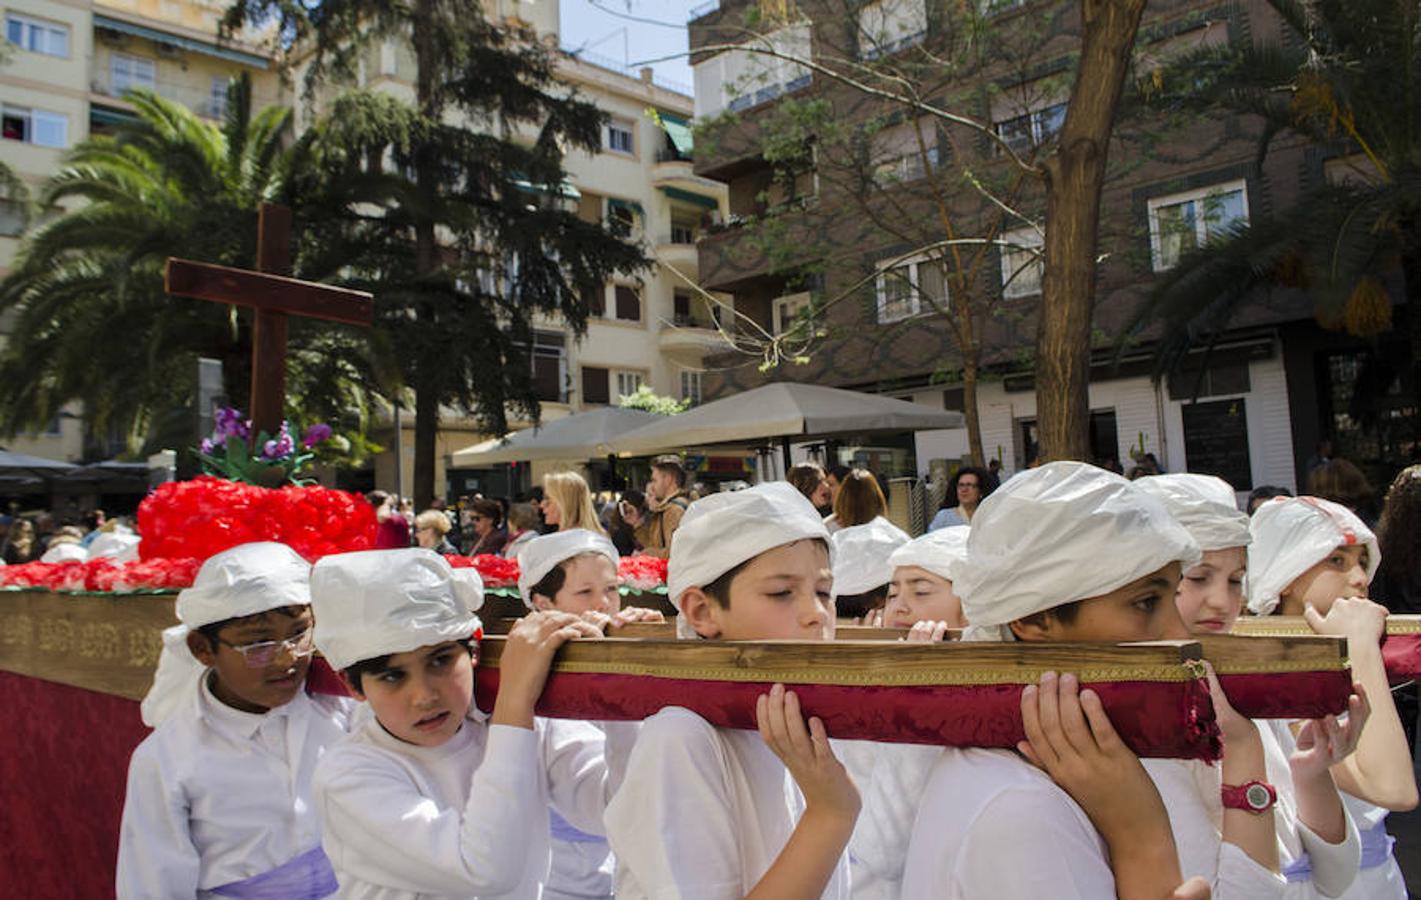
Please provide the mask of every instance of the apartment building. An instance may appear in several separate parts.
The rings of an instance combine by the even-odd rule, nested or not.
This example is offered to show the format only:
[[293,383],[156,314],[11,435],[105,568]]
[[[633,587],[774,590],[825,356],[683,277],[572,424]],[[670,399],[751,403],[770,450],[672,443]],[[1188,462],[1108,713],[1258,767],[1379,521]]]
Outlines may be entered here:
[[[945,5],[919,0],[805,0],[772,17],[744,0],[708,4],[689,25],[698,121],[710,124],[709,150],[696,156],[696,174],[727,183],[729,223],[699,243],[703,285],[733,295],[736,309],[772,333],[782,333],[802,311],[832,301],[814,324],[825,333],[806,364],[764,373],[750,360],[719,355],[703,388],[707,399],[752,387],[769,378],[790,378],[887,393],[939,408],[962,409],[958,341],[933,307],[949,300],[941,271],[900,232],[875,222],[855,180],[841,177],[847,164],[820,141],[803,171],[779,177],[764,152],[788,104],[811,99],[830,104],[832,121],[862,127],[891,115],[888,127],[866,128],[867,181],[889,177],[882,201],[932,222],[926,178],[994,177],[1008,165],[995,141],[926,116],[917,119],[785,58],[759,56],[743,48],[768,45],[784,55],[871,64],[930,52],[950,59],[960,45]],[[1334,437],[1338,452],[1379,469],[1403,463],[1414,435],[1398,424],[1415,408],[1415,393],[1406,380],[1405,308],[1396,308],[1396,329],[1373,342],[1322,329],[1313,319],[1314,305],[1302,291],[1277,291],[1252,303],[1210,355],[1192,354],[1182,371],[1157,385],[1149,378],[1158,331],[1148,331],[1117,359],[1116,341],[1155,275],[1172,267],[1183,252],[1250,214],[1291,206],[1299,192],[1332,176],[1340,161],[1287,135],[1276,141],[1262,170],[1254,169],[1259,122],[1231,115],[1180,123],[1121,118],[1103,199],[1095,352],[1090,388],[1092,452],[1097,461],[1129,463],[1133,454],[1154,453],[1170,471],[1213,471],[1243,490],[1267,483],[1297,488],[1320,437]],[[1031,58],[964,66],[961,79],[922,89],[926,99],[974,116],[1022,156],[1048,151],[1064,117],[1079,26],[1074,4],[1042,0],[981,0],[987,28],[1031,35]],[[979,390],[984,452],[1015,472],[1036,456],[1032,366],[1041,269],[1028,249],[1040,234],[1008,219],[974,282],[994,303],[983,325],[986,372]],[[1264,3],[1167,0],[1148,6],[1136,46],[1135,78],[1181,52],[1225,42],[1286,40],[1279,23]],[[954,462],[968,452],[965,430],[929,433],[876,452],[893,474],[926,474],[935,459]],[[789,260],[765,252],[756,225],[802,236],[803,253]],[[979,198],[954,210],[954,222],[966,233],[995,214]],[[1016,196],[1028,216],[1045,211],[1039,192]]]
[[[561,198],[586,221],[604,223],[640,242],[655,264],[637,275],[607,284],[584,335],[578,338],[559,320],[537,322],[532,363],[543,418],[547,420],[610,404],[646,385],[661,396],[700,402],[705,357],[726,344],[717,326],[734,329],[733,305],[728,297],[711,303],[691,288],[700,281],[697,242],[713,223],[723,221],[727,211],[726,185],[693,172],[694,149],[690,123],[694,109],[689,86],[658,82],[650,69],[627,71],[611,62],[559,50],[555,76],[610,116],[596,152],[570,151],[564,163],[567,174]],[[455,495],[475,490],[508,493],[537,482],[545,466],[528,471],[501,465],[491,469],[458,466],[453,454],[488,438],[474,421],[451,409],[444,412],[438,437],[436,483]],[[372,49],[365,65],[366,84],[408,99],[413,96],[414,60],[407,46],[392,40]],[[362,483],[390,488],[413,481],[413,422],[409,415],[401,422],[400,478],[396,473],[392,420],[377,439],[387,446]],[[531,2],[486,3],[487,14],[533,28],[544,41],[558,41],[559,3]]]
[[[146,88],[188,106],[207,119],[220,120],[225,110],[227,80],[245,71],[252,79],[254,103],[257,107],[287,102],[271,58],[254,45],[242,41],[218,42],[216,25],[226,4],[212,0],[5,0],[2,5],[9,60],[0,67],[0,106],[4,117],[0,156],[34,191],[58,169],[64,153],[90,135],[103,133],[134,112],[122,94],[131,88]],[[60,414],[45,431],[5,441],[12,451],[77,462],[85,453],[81,408],[77,405]],[[0,200],[0,275],[8,271],[18,248],[23,221],[15,204]],[[6,322],[0,318],[0,343],[5,339]]]

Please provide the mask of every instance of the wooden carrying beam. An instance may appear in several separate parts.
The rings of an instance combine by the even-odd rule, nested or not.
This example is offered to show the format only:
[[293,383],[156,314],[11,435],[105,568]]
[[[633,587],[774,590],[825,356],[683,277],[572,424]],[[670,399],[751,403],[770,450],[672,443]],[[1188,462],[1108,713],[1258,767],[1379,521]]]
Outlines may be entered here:
[[[1421,615],[1388,615],[1386,622],[1386,629],[1382,644],[1383,661],[1390,681],[1394,686],[1421,678]],[[1310,635],[1314,633],[1305,618],[1292,616],[1243,616],[1238,619],[1233,629],[1235,635],[1268,635],[1281,636]]]
[[373,318],[373,298],[370,293],[308,282],[292,278],[169,257],[165,266],[165,292],[211,301],[295,314],[367,327]]
[[[1346,663],[1346,639],[1310,635],[1302,636],[1199,636],[1202,657],[1213,665],[1226,695],[1236,710],[1250,718],[1307,719],[1345,711],[1352,679]],[[906,629],[841,626],[836,630],[836,641],[871,641],[881,646],[901,648],[933,645],[905,643]],[[647,640],[674,640],[674,623],[634,623],[614,630],[617,638]],[[515,619],[492,620],[487,631],[491,634],[506,634]],[[984,647],[1001,645],[974,644],[965,646]],[[954,641],[961,634],[949,633]]]
[[[1216,759],[1221,747],[1196,642],[1173,642],[1125,647],[1083,644],[905,644],[889,648],[881,642],[724,642],[613,638],[571,642],[560,649],[536,711],[543,716],[592,720],[641,720],[668,706],[685,706],[719,727],[754,729],[755,700],[773,682],[793,686],[807,714],[821,717],[829,733],[837,738],[1009,749],[1024,738],[1019,711],[1021,690],[1046,671],[1073,672],[1099,693],[1123,739],[1141,756]],[[498,663],[506,637],[490,636],[481,643],[475,695],[481,709],[491,711],[498,687]]]

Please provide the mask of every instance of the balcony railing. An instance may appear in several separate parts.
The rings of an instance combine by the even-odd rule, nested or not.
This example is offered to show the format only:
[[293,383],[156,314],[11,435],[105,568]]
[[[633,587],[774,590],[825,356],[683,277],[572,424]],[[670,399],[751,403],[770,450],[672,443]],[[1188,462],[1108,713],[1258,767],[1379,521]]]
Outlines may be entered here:
[[[149,88],[163,98],[186,106],[201,116],[212,119],[220,119],[224,116],[226,107],[226,94],[218,94],[198,88],[161,79],[147,83],[134,82],[115,84],[111,76],[101,76],[91,79],[90,90],[94,94],[121,99],[129,88]],[[253,96],[253,111],[278,102],[275,96]]]

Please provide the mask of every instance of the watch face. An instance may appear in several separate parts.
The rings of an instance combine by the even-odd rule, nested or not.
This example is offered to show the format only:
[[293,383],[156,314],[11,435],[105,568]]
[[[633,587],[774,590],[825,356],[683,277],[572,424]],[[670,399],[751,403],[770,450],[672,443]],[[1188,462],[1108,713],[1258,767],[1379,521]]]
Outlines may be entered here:
[[1247,787],[1245,794],[1246,801],[1250,807],[1255,810],[1266,810],[1271,804],[1271,797],[1266,787],[1260,784],[1252,784]]

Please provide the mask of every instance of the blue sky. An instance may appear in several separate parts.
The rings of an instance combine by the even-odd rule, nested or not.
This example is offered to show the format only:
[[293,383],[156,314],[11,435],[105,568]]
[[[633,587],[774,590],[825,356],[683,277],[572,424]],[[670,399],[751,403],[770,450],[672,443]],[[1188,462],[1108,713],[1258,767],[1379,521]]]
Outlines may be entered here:
[[[704,5],[705,0],[560,0],[561,44],[571,49],[582,49],[591,62],[612,63],[618,66],[629,65],[634,68],[644,61],[686,52],[687,34],[685,25],[691,9]],[[685,56],[651,64],[659,79],[683,84],[688,92],[693,81],[691,69]]]

